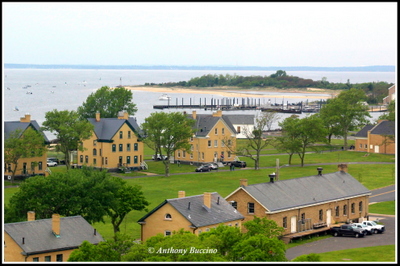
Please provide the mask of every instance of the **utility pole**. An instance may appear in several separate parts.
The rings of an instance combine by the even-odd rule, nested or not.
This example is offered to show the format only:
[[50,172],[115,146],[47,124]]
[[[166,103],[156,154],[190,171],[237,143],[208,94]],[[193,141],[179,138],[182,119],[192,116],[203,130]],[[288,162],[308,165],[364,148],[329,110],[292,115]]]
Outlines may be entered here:
[[279,159],[276,159],[276,169],[275,173],[276,175],[275,180],[278,181],[279,179]]

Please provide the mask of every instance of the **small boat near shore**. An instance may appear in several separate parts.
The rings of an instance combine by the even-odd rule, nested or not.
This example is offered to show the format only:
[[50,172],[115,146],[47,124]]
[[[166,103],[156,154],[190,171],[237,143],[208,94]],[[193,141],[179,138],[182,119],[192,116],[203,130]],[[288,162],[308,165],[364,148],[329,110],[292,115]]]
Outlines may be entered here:
[[170,100],[172,98],[166,94],[162,94],[159,98],[159,100],[164,101]]

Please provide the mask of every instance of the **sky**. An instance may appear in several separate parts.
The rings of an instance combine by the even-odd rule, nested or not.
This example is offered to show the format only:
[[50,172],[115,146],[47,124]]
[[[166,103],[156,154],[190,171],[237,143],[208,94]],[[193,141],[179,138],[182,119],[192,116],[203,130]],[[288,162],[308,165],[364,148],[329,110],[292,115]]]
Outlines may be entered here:
[[2,2],[2,42],[3,63],[26,64],[110,65],[164,65],[187,66],[311,66],[328,67],[384,65],[397,65],[397,2],[198,2]]

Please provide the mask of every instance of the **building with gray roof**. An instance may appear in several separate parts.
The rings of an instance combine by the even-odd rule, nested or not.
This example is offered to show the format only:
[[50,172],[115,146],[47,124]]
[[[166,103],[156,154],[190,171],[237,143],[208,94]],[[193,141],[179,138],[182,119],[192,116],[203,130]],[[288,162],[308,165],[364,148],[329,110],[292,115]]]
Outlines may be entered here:
[[181,229],[198,234],[216,227],[221,224],[241,227],[241,221],[245,218],[235,208],[216,192],[208,193],[207,192],[201,195],[190,196],[186,197],[184,192],[180,191],[179,197],[165,200],[147,214],[141,218],[138,222],[142,227],[142,241],[159,233],[166,235],[170,234]]
[[81,216],[61,217],[55,213],[52,218],[48,219],[34,220],[29,220],[25,222],[8,223],[4,224],[5,245],[4,252],[6,262],[14,262],[19,261],[30,262],[34,261],[38,262],[51,261],[56,262],[63,261],[67,261],[71,252],[79,247],[83,241],[88,241],[93,244],[97,244],[103,240],[102,236]]

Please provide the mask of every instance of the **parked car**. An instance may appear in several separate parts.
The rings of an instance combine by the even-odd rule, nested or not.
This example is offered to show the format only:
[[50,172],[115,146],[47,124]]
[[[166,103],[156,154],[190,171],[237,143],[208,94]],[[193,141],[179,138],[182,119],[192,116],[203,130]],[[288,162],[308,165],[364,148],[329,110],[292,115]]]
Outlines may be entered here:
[[377,224],[376,222],[372,221],[363,221],[362,223],[368,226],[371,226],[372,228],[372,232],[376,234],[377,233],[383,233],[385,230],[385,226],[383,225]]
[[204,164],[210,167],[212,171],[213,170],[218,170],[218,165],[215,163],[206,163],[208,164]]
[[57,163],[57,165],[65,164],[65,160],[63,159],[59,159],[54,157],[50,157],[46,159]]
[[331,228],[331,232],[333,236],[353,236],[357,238],[359,237],[363,237],[367,234],[366,230],[358,228],[359,227],[348,224],[344,224],[344,225],[333,227]]
[[360,223],[353,223],[350,225],[356,226],[361,229],[366,230],[368,235],[371,235],[373,233],[372,226],[368,226],[364,224]]
[[195,169],[196,172],[209,172],[211,171],[211,167],[207,165],[202,165]]
[[165,155],[162,155],[162,156],[159,154],[155,155],[153,155],[152,158],[154,160],[166,160],[169,158]]
[[235,166],[236,167],[245,168],[247,166],[246,162],[242,161],[234,161],[230,163],[232,164],[231,165]]
[[51,160],[47,160],[47,165],[48,167],[57,166],[57,162]]

